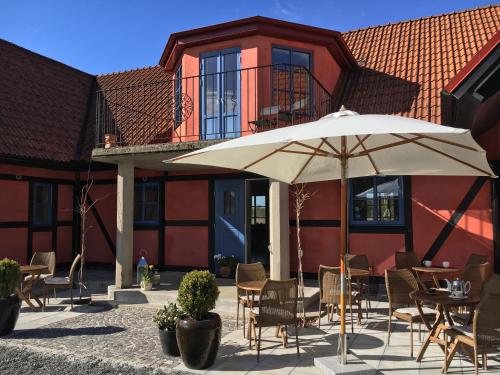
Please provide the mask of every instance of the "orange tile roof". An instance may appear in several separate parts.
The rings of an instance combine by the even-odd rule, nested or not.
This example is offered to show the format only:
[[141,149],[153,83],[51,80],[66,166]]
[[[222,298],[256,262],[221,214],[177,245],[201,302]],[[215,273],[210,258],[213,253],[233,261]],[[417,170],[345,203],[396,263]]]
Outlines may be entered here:
[[385,113],[417,118],[441,124],[441,91],[445,86],[487,42],[500,28],[500,5],[446,14],[347,32],[342,35],[361,67],[353,69],[345,78],[345,85],[337,100],[348,108],[361,113]]

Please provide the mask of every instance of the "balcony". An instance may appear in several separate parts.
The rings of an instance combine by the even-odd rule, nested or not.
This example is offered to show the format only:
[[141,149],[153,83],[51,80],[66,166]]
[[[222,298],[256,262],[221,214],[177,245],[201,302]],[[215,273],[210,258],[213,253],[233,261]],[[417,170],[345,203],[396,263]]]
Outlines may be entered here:
[[332,96],[305,67],[287,65],[268,65],[219,73],[173,79],[164,81],[98,91],[96,95],[96,148],[102,148],[210,140],[227,139],[272,129],[304,123],[318,119],[332,111]]

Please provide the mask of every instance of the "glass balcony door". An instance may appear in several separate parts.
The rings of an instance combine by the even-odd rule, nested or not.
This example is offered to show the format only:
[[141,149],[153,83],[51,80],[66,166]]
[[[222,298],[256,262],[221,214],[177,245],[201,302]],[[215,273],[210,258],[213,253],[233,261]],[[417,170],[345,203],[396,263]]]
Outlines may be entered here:
[[241,129],[240,118],[240,50],[231,49],[213,52],[202,55],[200,68],[201,74],[201,127],[200,131],[202,139],[235,138],[240,136]]

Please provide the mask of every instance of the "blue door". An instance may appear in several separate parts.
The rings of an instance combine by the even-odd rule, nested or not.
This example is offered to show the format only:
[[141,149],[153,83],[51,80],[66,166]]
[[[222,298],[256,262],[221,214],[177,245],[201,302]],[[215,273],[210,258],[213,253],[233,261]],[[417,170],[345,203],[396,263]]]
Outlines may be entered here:
[[240,65],[240,51],[232,49],[208,53],[202,55],[200,68],[201,74],[201,101],[202,105],[201,114],[201,135],[202,139],[234,138],[240,136],[241,125],[240,124],[240,71],[238,70]]
[[239,262],[245,262],[245,185],[244,180],[238,179],[228,179],[226,180],[216,180],[214,185],[215,193],[215,254],[229,255],[233,255],[237,257]]

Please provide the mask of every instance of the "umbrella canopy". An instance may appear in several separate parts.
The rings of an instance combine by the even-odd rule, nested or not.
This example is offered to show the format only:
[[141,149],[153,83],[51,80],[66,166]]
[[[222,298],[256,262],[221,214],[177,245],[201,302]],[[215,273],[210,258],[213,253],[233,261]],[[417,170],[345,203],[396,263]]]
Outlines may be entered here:
[[374,175],[457,175],[495,176],[487,162],[484,151],[475,141],[468,130],[441,126],[415,119],[386,115],[358,115],[348,110],[328,115],[315,122],[278,129],[243,137],[218,144],[172,159],[176,163],[185,163],[220,167],[248,171],[288,183],[299,183],[341,179],[342,136],[345,140],[345,155],[347,159],[346,178]]
[[341,179],[340,269],[341,275],[339,355],[342,363],[346,363],[347,344],[345,334],[346,273],[347,233],[347,178],[375,175],[418,175],[495,176],[488,164],[485,151],[476,143],[468,130],[441,126],[415,119],[386,115],[359,115],[355,112],[343,110],[326,116],[315,122],[278,129],[232,140],[202,149],[173,159],[168,162],[214,166],[248,171],[288,183],[300,183]]

